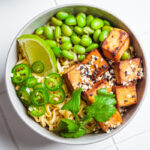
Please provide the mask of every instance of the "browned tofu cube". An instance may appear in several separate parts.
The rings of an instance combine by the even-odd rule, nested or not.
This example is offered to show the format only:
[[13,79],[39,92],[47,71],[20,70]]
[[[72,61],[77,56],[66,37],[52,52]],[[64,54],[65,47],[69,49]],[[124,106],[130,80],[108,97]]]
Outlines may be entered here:
[[112,88],[111,87],[107,81],[108,80],[102,79],[100,81],[96,82],[92,88],[92,89],[87,90],[83,95],[83,98],[86,100],[90,101],[92,104],[95,100],[94,99],[95,95],[97,95],[97,90],[102,88],[106,88],[108,93],[112,92]]
[[93,51],[89,53],[86,57],[81,63],[81,64],[86,65],[89,69],[88,68],[89,73],[87,74],[91,75],[92,78],[95,78],[102,75],[102,74],[108,70],[109,66],[108,64],[104,59],[100,53],[98,49],[94,49]]
[[128,85],[126,84],[132,81],[136,81],[134,80],[141,79],[143,76],[143,70],[141,66],[141,60],[140,58],[136,58],[134,59],[121,61],[114,64],[114,71],[117,84],[119,84]]
[[128,49],[130,42],[128,33],[121,29],[115,28],[110,32],[110,33],[103,43],[102,45],[102,49],[103,53],[105,56],[107,58],[116,62],[120,61],[120,59],[124,52]]
[[113,116],[106,122],[99,123],[100,125],[100,126],[104,132],[108,132],[108,134],[110,130],[117,127],[122,124],[122,118],[120,112],[117,110],[115,114],[113,114]]
[[117,105],[119,107],[124,107],[132,105],[137,103],[137,100],[136,87],[134,84],[132,84],[128,86],[114,86],[113,89],[116,95]]

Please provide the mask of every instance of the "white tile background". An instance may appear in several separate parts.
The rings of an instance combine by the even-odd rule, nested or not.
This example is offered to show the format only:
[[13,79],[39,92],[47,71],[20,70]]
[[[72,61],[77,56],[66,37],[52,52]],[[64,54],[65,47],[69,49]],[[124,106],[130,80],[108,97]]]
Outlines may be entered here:
[[[77,150],[89,150],[93,149],[98,150],[138,150],[150,150],[150,145],[149,141],[150,137],[150,116],[149,118],[150,110],[149,108],[150,104],[150,99],[149,101],[150,91],[148,94],[140,110],[135,117],[131,123],[119,133],[112,138],[99,143],[88,145],[80,146],[76,146],[60,144],[52,142],[40,136],[23,123],[21,119],[17,115],[13,109],[6,94],[5,90],[4,79],[5,63],[7,54],[12,41],[18,32],[24,24],[39,13],[49,8],[62,4],[81,3],[81,0],[0,0],[0,19],[1,17],[0,26],[0,90],[0,150],[50,150],[54,149],[57,150]],[[82,3],[87,4],[93,4],[108,10],[124,20],[129,26],[130,24],[131,29],[135,31],[139,37],[143,45],[144,49],[149,59],[150,57],[150,33],[150,18],[149,20],[150,12],[150,0],[127,0],[123,1],[119,0],[82,0]]]

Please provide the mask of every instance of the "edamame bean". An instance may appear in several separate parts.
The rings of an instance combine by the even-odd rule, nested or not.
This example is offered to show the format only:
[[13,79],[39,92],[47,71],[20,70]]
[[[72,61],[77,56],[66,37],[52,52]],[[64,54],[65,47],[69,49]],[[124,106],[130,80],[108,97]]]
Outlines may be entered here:
[[60,38],[61,34],[61,30],[60,26],[57,26],[54,31],[54,36],[56,41],[58,38]]
[[90,45],[92,43],[92,39],[88,36],[87,35],[83,35],[81,38],[81,45],[86,47]]
[[64,42],[61,46],[61,49],[64,50],[70,50],[72,47],[72,43],[68,42]]
[[45,40],[46,43],[52,48],[57,46],[57,45],[56,41],[52,40]]
[[72,35],[71,38],[72,43],[75,44],[80,44],[81,39],[79,39],[81,38],[76,35]]
[[105,31],[102,31],[99,37],[100,42],[102,42],[106,39],[109,34],[109,31],[107,30],[103,30]]
[[36,29],[35,34],[40,35],[42,35],[44,32],[44,27],[40,27]]
[[69,15],[65,20],[65,24],[70,25],[76,25],[77,21],[76,23],[76,19],[73,15]]
[[61,26],[62,25],[62,21],[54,17],[52,17],[51,20],[52,24],[56,26]]
[[65,58],[72,60],[74,59],[74,55],[73,52],[65,50],[62,51],[62,56]]
[[85,48],[83,46],[79,45],[75,45],[73,49],[75,53],[82,54],[86,53],[85,52]]
[[56,15],[56,17],[60,20],[64,20],[70,15],[66,12],[58,12]]
[[105,20],[104,21],[104,25],[106,25],[110,26],[111,25],[109,21]]
[[86,19],[87,25],[88,26],[90,26],[92,21],[93,21],[94,18],[93,15],[88,15]]
[[86,24],[86,18],[79,14],[78,16],[77,14],[77,23],[79,27],[84,27]]
[[65,36],[71,36],[72,35],[72,31],[70,27],[67,25],[63,24],[62,27],[62,31]]
[[91,23],[91,28],[95,30],[100,28],[104,26],[104,23],[102,19],[98,18],[94,18],[92,22]]
[[109,32],[113,30],[113,27],[112,26],[108,26],[106,25],[102,27],[102,31],[106,30],[110,31]]
[[87,47],[86,52],[90,52],[95,49],[98,48],[98,44],[97,43],[93,43],[91,44]]
[[78,55],[78,60],[80,61],[84,60],[86,56],[84,55]]
[[121,58],[121,60],[128,60],[130,58],[130,54],[127,50],[126,52],[124,52]]
[[101,31],[102,30],[98,29],[94,32],[93,36],[93,40],[96,42],[98,42]]
[[62,43],[67,42],[71,42],[71,41],[70,37],[64,36],[63,37],[62,35],[61,40]]
[[56,46],[57,47],[53,47],[52,49],[54,53],[56,56],[57,57],[61,57],[62,53],[61,49],[60,48]]
[[80,26],[75,26],[74,28],[74,32],[80,35],[83,35],[83,28],[79,27]]
[[89,34],[89,35],[94,33],[94,30],[87,26],[88,27],[84,27],[83,30],[84,33]]
[[44,33],[47,38],[51,40],[53,39],[53,29],[49,26],[45,26],[44,29]]
[[84,13],[78,13],[78,15],[80,15],[84,17],[85,18],[86,18],[86,14]]

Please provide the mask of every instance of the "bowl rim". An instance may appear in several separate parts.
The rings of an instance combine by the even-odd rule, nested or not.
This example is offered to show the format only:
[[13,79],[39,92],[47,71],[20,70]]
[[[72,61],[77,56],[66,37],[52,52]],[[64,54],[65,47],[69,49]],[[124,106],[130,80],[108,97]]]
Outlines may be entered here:
[[[72,3],[70,4],[65,4],[57,5],[51,8],[46,10],[39,13],[35,16],[33,17],[22,27],[21,28],[14,38],[14,39],[11,44],[8,52],[6,61],[5,66],[5,83],[7,94],[12,105],[16,113],[23,122],[31,129],[43,137],[49,140],[60,143],[64,144],[73,145],[84,145],[91,144],[103,141],[115,135],[128,125],[135,116],[139,110],[142,105],[147,93],[148,88],[149,74],[149,68],[147,67],[149,63],[148,62],[148,58],[143,49],[143,47],[142,43],[133,29],[129,28],[129,27],[128,23],[124,21],[119,17],[111,11],[108,10],[100,7],[93,4],[76,3]],[[143,53],[143,57],[145,58],[145,66],[146,70],[145,75],[146,76],[145,89],[143,93],[142,97],[137,108],[136,109],[133,113],[131,117],[125,122],[125,124],[120,126],[120,128],[118,128],[116,132],[114,131],[113,133],[107,134],[107,136],[103,138],[99,139],[82,142],[74,141],[72,138],[72,141],[63,140],[59,139],[53,138],[52,134],[51,137],[38,131],[30,124],[24,119],[14,105],[11,99],[12,99],[10,95],[11,92],[8,90],[7,73],[7,69],[9,56],[13,45],[15,41],[16,43],[16,38],[25,30],[28,25],[29,25],[37,19],[47,13],[53,10],[60,8],[66,7],[70,7],[72,6],[84,6],[96,8],[106,12],[110,14],[121,21],[123,24],[128,27],[134,36],[135,36],[141,48]]]

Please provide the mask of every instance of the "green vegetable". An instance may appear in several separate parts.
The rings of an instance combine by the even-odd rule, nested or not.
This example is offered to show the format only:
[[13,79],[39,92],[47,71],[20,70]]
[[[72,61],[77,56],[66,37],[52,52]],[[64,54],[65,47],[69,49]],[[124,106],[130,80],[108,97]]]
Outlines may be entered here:
[[51,21],[53,25],[57,26],[61,26],[62,25],[62,21],[54,17],[51,17]]
[[64,50],[70,50],[72,47],[72,43],[70,42],[65,42],[61,45],[61,49]]
[[43,72],[44,70],[44,64],[40,61],[35,61],[31,66],[33,72],[39,74]]
[[70,15],[66,12],[58,12],[56,15],[56,17],[60,20],[64,20]]
[[44,29],[44,33],[46,37],[50,40],[53,40],[53,35],[54,37],[53,33],[53,29],[49,26],[45,26]]
[[79,27],[80,26],[75,26],[74,28],[74,32],[80,35],[83,35],[83,28]]
[[54,31],[54,35],[56,41],[59,37],[60,39],[61,34],[61,30],[60,26],[56,26],[56,27]]
[[27,87],[31,88],[35,86],[37,82],[37,79],[34,77],[30,77],[28,78],[27,78],[25,82]]
[[86,56],[84,55],[78,55],[78,60],[80,61],[84,60]]
[[67,42],[71,42],[71,41],[70,37],[64,36],[63,37],[62,35],[61,40],[62,43]]
[[83,46],[79,45],[75,45],[73,49],[74,52],[80,54],[85,54],[85,48]]
[[106,30],[110,31],[109,32],[113,30],[113,27],[112,26],[108,26],[106,25],[102,27],[102,31]]
[[98,44],[97,43],[93,43],[91,44],[86,48],[86,52],[90,52],[95,49],[98,48]]
[[111,25],[109,21],[105,20],[104,21],[104,25],[106,25],[110,26]]
[[98,29],[94,32],[93,36],[93,40],[96,42],[98,42],[101,31],[102,30]]
[[36,29],[35,34],[40,35],[42,35],[44,32],[44,27],[40,27]]
[[74,55],[71,51],[65,50],[62,51],[62,56],[67,59],[73,60],[74,59]]
[[62,27],[62,31],[65,36],[71,36],[72,34],[72,29],[67,25],[63,24]]
[[72,26],[70,25],[76,25],[77,21],[76,23],[76,19],[73,15],[69,15],[65,20],[65,24],[68,25]]
[[90,34],[89,35],[94,33],[94,30],[87,26],[83,28],[83,32],[86,34]]
[[93,21],[94,18],[93,15],[88,15],[86,19],[87,25],[88,26],[90,26],[92,21]]
[[94,18],[92,22],[91,23],[91,28],[95,30],[100,28],[104,26],[104,21],[102,19],[98,18]]
[[79,13],[77,14],[83,17],[86,18],[86,14],[84,13]]
[[80,44],[81,39],[80,38],[80,37],[76,35],[72,35],[71,38],[72,43],[75,44]]
[[52,48],[52,49],[54,53],[57,57],[61,57],[62,53],[61,49],[58,47],[56,46]]
[[34,89],[41,88],[45,88],[45,84],[43,83],[38,83],[32,88]]
[[105,122],[109,120],[116,111],[116,109],[114,105],[116,104],[116,99],[113,97],[116,95],[111,94],[113,95],[107,95],[104,90],[100,95],[95,96],[95,102],[91,105],[86,108],[86,112],[88,117],[90,118],[92,117],[96,119],[97,121],[101,122]]
[[78,14],[77,17],[77,23],[79,27],[84,27],[86,24],[86,18],[84,17],[80,14]]
[[128,60],[130,58],[130,54],[127,50],[126,52],[124,52],[121,58],[121,60]]
[[88,36],[87,35],[83,35],[81,38],[81,45],[86,47],[90,45],[92,43],[92,39]]
[[57,45],[56,41],[52,40],[45,40],[46,43],[52,48],[57,46]]
[[103,30],[105,31],[102,31],[99,37],[100,42],[102,42],[106,39],[109,34],[109,31],[107,30]]

